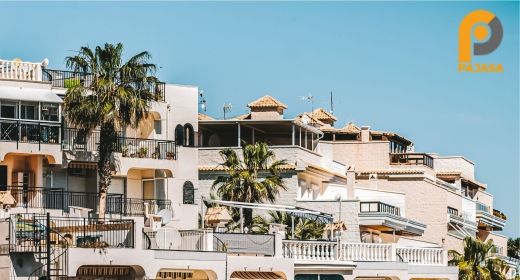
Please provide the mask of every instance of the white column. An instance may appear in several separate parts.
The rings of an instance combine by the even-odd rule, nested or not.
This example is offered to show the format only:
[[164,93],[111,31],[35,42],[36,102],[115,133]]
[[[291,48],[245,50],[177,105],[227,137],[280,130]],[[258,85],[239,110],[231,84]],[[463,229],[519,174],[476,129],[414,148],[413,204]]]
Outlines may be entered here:
[[240,123],[237,123],[237,146],[240,147],[241,145],[241,128]]
[[294,146],[295,144],[295,126],[296,125],[292,124],[292,138],[291,136],[292,144],[290,145]]

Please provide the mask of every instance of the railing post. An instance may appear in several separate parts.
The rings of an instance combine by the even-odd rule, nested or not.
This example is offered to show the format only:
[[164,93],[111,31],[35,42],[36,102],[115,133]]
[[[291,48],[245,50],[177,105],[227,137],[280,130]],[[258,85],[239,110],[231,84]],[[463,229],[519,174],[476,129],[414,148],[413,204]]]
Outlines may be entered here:
[[448,266],[448,251],[444,249],[442,251],[442,265],[444,266]]
[[390,259],[392,262],[396,262],[397,260],[397,250],[396,243],[391,243],[390,250]]
[[41,149],[41,141],[42,135],[41,128],[42,130],[41,123],[38,123],[38,146],[40,151]]
[[46,221],[46,261],[47,261],[46,265],[47,269],[46,273],[47,275],[47,279],[51,279],[51,249],[50,238],[51,234],[50,214],[51,213],[47,212]]

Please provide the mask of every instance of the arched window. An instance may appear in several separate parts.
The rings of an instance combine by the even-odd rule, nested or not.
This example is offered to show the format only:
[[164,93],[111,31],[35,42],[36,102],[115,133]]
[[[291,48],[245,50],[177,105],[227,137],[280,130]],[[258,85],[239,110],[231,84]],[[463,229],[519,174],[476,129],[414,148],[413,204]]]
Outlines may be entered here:
[[182,125],[178,124],[175,129],[175,144],[178,145],[183,145],[184,137],[184,130]]
[[191,181],[186,181],[183,185],[183,204],[194,204],[194,187]]
[[184,140],[183,145],[186,146],[194,146],[194,130],[192,125],[188,123],[184,125]]

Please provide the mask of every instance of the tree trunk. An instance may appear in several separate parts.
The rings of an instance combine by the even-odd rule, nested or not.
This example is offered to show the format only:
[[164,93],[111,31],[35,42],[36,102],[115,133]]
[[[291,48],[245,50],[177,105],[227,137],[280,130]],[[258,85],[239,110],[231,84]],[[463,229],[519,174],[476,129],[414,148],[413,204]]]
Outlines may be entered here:
[[245,227],[247,227],[249,231],[250,232],[252,228],[253,222],[253,209],[249,208],[243,208],[244,228]]
[[106,210],[106,198],[111,182],[111,157],[114,149],[114,145],[117,141],[117,137],[114,125],[111,123],[106,123],[101,126],[99,145],[98,177],[99,205],[98,214],[99,218],[104,218]]

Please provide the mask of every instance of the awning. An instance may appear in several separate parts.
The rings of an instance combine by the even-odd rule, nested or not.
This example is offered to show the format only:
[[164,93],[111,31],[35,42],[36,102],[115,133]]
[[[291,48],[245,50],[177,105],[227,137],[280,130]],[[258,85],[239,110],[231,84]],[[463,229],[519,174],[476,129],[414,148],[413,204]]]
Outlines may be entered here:
[[64,101],[61,98],[50,90],[42,89],[30,88],[16,87],[12,87],[2,86],[0,89],[0,99],[16,100],[25,101],[42,102],[61,103]]
[[91,162],[71,162],[68,164],[68,168],[85,169],[90,169],[94,170],[97,169],[97,163]]
[[98,277],[125,277],[128,279],[141,278],[145,276],[145,271],[141,266],[137,265],[84,265],[79,267],[75,275],[85,277],[81,279],[98,279]]
[[262,272],[236,271],[231,274],[230,280],[262,280],[266,279],[281,280],[286,280],[286,278],[280,276],[273,272]]

